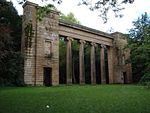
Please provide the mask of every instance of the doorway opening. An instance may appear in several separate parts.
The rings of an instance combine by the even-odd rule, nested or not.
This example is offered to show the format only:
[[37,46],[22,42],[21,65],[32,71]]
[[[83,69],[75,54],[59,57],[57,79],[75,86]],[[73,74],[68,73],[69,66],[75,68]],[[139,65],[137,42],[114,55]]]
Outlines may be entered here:
[[123,73],[124,84],[127,84],[127,74],[128,73],[124,72]]
[[52,84],[52,68],[48,67],[44,67],[44,85],[47,86],[51,86]]

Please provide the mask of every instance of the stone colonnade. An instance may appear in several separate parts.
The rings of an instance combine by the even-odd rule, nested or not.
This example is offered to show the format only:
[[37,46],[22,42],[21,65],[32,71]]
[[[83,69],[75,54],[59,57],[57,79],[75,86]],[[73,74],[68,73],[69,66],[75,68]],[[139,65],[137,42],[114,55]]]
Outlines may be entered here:
[[[73,38],[67,37],[67,45],[66,66],[66,75],[67,73],[66,78],[67,84],[72,84],[72,76],[73,72],[72,67],[72,44]],[[79,45],[80,43],[79,48],[79,83],[81,84],[85,84],[85,68],[84,64],[85,66],[84,59],[84,46],[86,43],[87,42],[83,40],[79,40]],[[98,44],[92,42],[90,43],[91,47],[90,57],[91,71],[91,84],[96,84],[96,63],[95,52],[95,48]],[[100,70],[101,74],[99,75],[101,78],[101,83],[104,84],[106,83],[106,79],[105,64],[105,59],[104,50],[106,47],[105,45],[99,44],[100,46]],[[108,66],[109,75],[111,75],[112,71],[112,70],[111,66]],[[111,58],[111,53],[108,53],[108,58]],[[110,78],[109,80],[111,84],[112,82],[112,77],[108,77]],[[110,59],[107,61],[110,61],[109,65],[112,65]]]

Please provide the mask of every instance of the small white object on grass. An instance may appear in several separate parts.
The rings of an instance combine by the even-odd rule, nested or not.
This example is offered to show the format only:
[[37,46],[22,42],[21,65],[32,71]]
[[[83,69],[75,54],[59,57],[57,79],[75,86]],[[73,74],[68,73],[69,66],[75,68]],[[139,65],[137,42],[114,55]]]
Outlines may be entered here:
[[46,105],[46,108],[49,108],[49,105]]

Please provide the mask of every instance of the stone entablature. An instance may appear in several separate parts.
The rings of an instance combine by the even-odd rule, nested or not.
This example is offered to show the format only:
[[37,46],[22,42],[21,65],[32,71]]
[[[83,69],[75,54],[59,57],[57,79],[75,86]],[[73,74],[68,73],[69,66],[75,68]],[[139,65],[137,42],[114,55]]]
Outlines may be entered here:
[[63,21],[59,21],[59,34],[65,36],[74,37],[76,39],[86,40],[87,41],[96,43],[103,44],[110,46],[112,46],[113,41],[113,37],[109,34],[96,30],[80,25],[68,23]]
[[90,33],[91,34],[95,34],[100,36],[105,37],[112,39],[113,38],[112,35],[108,34],[109,33],[104,32],[94,29],[81,25],[73,23],[70,23],[63,20],[59,19],[59,25],[61,26],[65,26],[70,28],[77,29],[81,31]]
[[[90,67],[91,73],[91,84],[96,84],[96,68],[95,47],[99,45],[100,49],[99,53],[100,55],[100,66],[101,73],[99,77],[101,77],[101,83],[104,84],[106,83],[106,70],[104,50],[107,49],[108,63],[108,78],[109,83],[124,83],[126,78],[127,83],[131,82],[132,73],[131,68],[131,64],[125,62],[130,56],[130,51],[128,50],[125,51],[124,48],[127,43],[127,41],[121,33],[116,33],[110,34],[93,29],[80,25],[65,22],[59,19],[59,14],[57,11],[53,11],[44,17],[41,21],[37,20],[37,11],[38,5],[30,2],[26,2],[23,6],[24,10],[22,28],[23,26],[22,41],[22,51],[25,55],[24,66],[24,80],[26,84],[35,85],[48,85],[46,84],[55,85],[59,85],[59,37],[62,36],[66,37],[67,44],[66,57],[66,84],[72,84],[72,40],[77,39],[79,42],[79,84],[85,84],[84,55],[84,46],[87,42],[90,43],[91,48],[90,59],[91,69]],[[26,30],[29,24],[32,26],[32,33],[33,33],[32,37],[26,36],[26,35],[29,30]],[[28,45],[30,40],[30,46],[25,46],[27,41]]]

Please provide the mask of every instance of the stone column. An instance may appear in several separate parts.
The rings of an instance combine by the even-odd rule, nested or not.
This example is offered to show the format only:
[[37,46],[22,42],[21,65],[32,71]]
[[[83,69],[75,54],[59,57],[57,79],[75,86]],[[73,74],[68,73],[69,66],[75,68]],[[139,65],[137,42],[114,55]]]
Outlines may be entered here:
[[81,84],[85,84],[85,73],[84,70],[85,72],[84,67],[84,45],[85,41],[81,40],[78,42],[80,42],[79,53],[79,83]]
[[96,70],[95,57],[95,48],[96,44],[95,43],[91,43],[91,84],[96,84]]
[[67,49],[66,62],[66,75],[67,73],[66,77],[68,78],[66,78],[67,82],[66,80],[67,84],[72,84],[72,50],[71,41],[74,39],[67,37]]
[[113,48],[112,47],[108,47],[108,67],[109,79],[109,83],[113,83],[113,75],[114,77],[113,70]]
[[101,76],[101,83],[104,84],[106,83],[106,78],[105,65],[105,59],[104,50],[105,46],[103,45],[101,45],[100,56],[100,62]]

